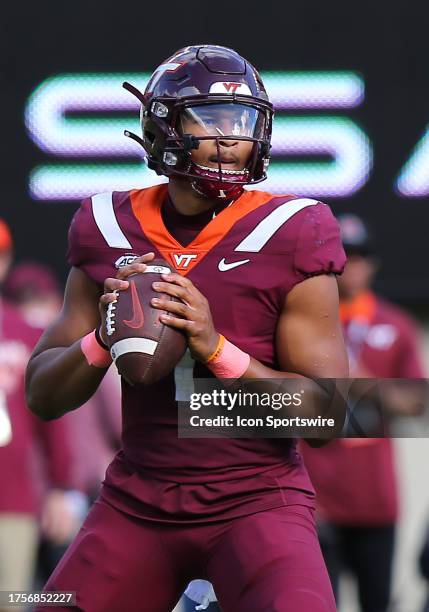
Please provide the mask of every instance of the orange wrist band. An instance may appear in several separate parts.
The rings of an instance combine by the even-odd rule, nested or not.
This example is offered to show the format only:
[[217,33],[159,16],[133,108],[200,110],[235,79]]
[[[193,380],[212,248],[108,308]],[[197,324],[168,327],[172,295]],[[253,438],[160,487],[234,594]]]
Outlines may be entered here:
[[206,363],[207,364],[216,359],[219,355],[222,350],[225,343],[225,337],[221,334],[219,334],[219,339],[216,347],[214,351],[207,360]]

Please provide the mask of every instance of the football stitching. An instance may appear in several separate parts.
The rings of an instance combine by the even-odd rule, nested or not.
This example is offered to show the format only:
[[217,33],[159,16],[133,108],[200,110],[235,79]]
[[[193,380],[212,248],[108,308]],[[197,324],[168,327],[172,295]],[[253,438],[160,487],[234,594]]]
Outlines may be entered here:
[[[168,326],[160,321],[161,325],[161,330],[157,342],[156,348],[153,355],[147,355],[148,359],[145,378],[146,379],[150,376],[152,368],[160,353],[168,341],[166,337],[166,333]],[[106,330],[109,337],[116,331],[116,322],[117,310],[116,305],[120,294],[117,290],[113,291],[116,297],[114,301],[109,303],[106,312]],[[157,265],[150,268],[153,268],[144,272],[150,272],[158,274],[158,275],[167,271],[171,272],[171,269],[164,266]],[[176,300],[170,296],[170,299]],[[159,312],[158,316],[162,313],[158,311]],[[139,303],[141,305],[140,300]]]
[[[107,308],[106,315],[106,332],[109,337],[116,331],[115,324],[115,319],[116,313],[114,312],[116,309],[115,303],[116,304],[118,300],[117,297],[114,301],[110,302]],[[118,297],[118,291],[114,290],[113,293]]]

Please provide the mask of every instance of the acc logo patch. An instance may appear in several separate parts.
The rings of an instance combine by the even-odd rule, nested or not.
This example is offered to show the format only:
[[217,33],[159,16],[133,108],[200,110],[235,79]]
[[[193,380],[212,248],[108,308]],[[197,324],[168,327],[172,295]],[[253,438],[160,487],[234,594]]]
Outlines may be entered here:
[[123,267],[132,263],[140,256],[132,253],[127,253],[122,256],[116,260],[114,264],[117,269],[119,269]]

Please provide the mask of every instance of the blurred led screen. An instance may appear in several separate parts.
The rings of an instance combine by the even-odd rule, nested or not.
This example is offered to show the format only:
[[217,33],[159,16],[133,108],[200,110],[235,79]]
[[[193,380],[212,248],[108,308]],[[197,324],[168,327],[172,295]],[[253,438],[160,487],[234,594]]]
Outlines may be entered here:
[[[149,78],[149,73],[76,73],[55,75],[45,80],[31,93],[25,108],[25,122],[29,136],[47,160],[31,170],[28,183],[29,193],[34,200],[48,201],[75,200],[99,192],[152,186],[163,180],[145,166],[143,150],[133,141],[123,135],[125,129],[139,133],[139,104],[131,94],[122,88],[122,83],[127,80],[143,90]],[[353,115],[353,110],[365,103],[364,79],[354,71],[338,71],[274,72],[266,71],[261,74],[276,110],[272,143],[272,157],[267,180],[262,188],[280,194],[286,192],[319,197],[349,197],[360,190],[370,177],[373,158],[372,143]],[[398,179],[398,189],[412,189],[409,170]]]

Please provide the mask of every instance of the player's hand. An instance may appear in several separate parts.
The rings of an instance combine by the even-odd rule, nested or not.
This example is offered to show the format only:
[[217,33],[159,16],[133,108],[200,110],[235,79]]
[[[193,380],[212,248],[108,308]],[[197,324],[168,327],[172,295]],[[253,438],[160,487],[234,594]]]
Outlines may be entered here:
[[160,275],[164,282],[154,282],[152,286],[155,291],[164,293],[179,298],[181,302],[172,301],[162,296],[152,299],[152,305],[158,309],[167,311],[167,314],[160,314],[160,320],[165,324],[184,331],[187,335],[189,348],[194,359],[205,362],[215,350],[219,340],[219,334],[214,327],[211,313],[208,301],[190,280],[174,273]]
[[100,335],[103,342],[107,345],[106,324],[106,312],[108,305],[116,300],[116,292],[127,289],[130,283],[126,280],[131,274],[144,272],[146,268],[146,264],[153,260],[156,255],[152,252],[148,253],[139,257],[129,264],[119,269],[115,278],[111,277],[106,279],[104,282],[104,291],[99,301],[99,309],[101,318]]

